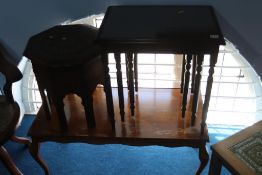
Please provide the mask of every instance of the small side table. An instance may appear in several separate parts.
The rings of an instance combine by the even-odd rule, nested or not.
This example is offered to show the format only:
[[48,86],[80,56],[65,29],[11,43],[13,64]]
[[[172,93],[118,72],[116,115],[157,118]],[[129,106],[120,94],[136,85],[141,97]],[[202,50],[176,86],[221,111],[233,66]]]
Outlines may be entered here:
[[103,59],[101,55],[102,48],[94,43],[98,30],[93,26],[81,24],[76,24],[74,25],[58,25],[41,32],[31,37],[30,38],[24,52],[24,56],[31,60],[33,68],[42,100],[44,109],[50,121],[52,111],[50,109],[51,103],[53,103],[58,114],[61,130],[67,130],[67,121],[64,109],[64,97],[71,93],[77,94],[78,96],[82,98],[82,103],[85,108],[87,126],[90,128],[95,128],[96,124],[93,112],[93,99],[92,95],[98,84],[103,84],[106,90],[108,105],[108,113],[111,119],[112,127],[114,131],[114,112],[112,98],[111,88],[107,88],[105,78]]
[[212,154],[211,161],[209,171],[209,175],[219,175],[221,171],[222,165],[226,167],[232,174],[243,175],[253,175],[257,174],[258,175],[262,174],[262,168],[261,164],[262,156],[262,121],[260,121],[255,124],[241,131],[222,141],[215,144],[211,147],[213,151],[212,150]]
[[[119,107],[122,121],[124,121],[124,101],[122,77],[120,53],[126,53],[129,85],[129,91],[131,115],[135,115],[134,79],[133,74],[134,63],[133,53],[158,53],[185,54],[185,61],[183,65],[185,65],[183,85],[183,99],[181,107],[182,117],[185,117],[187,105],[187,98],[190,76],[191,61],[194,55],[197,55],[196,66],[194,98],[192,106],[192,126],[195,124],[197,104],[199,94],[201,75],[203,60],[205,54],[210,55],[209,60],[209,72],[207,80],[206,90],[202,118],[202,128],[204,128],[209,104],[213,80],[214,68],[216,64],[220,45],[225,45],[224,37],[221,31],[212,6],[198,6],[160,5],[131,5],[129,6],[112,6],[108,7],[105,16],[98,33],[96,42],[104,48],[105,56],[109,53],[114,53],[116,63],[119,103]],[[108,74],[108,68],[105,72]]]

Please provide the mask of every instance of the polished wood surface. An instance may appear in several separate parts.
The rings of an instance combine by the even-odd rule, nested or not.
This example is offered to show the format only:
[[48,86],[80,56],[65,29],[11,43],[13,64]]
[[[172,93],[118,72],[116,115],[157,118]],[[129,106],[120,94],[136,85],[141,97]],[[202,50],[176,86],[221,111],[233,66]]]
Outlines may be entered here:
[[224,140],[212,145],[212,157],[209,172],[210,175],[219,175],[221,171],[222,165],[226,166],[233,174],[246,175],[255,175],[256,173],[250,168],[240,159],[230,150],[230,147],[250,137],[254,134],[260,131],[262,131],[262,121],[258,121],[260,122],[254,124],[254,125],[250,126],[243,130],[229,137]]
[[[182,102],[182,98],[179,89],[139,89],[139,93],[136,97],[136,113],[133,117],[129,114],[129,103],[124,107],[128,112],[126,116],[125,122],[121,122],[121,118],[120,114],[116,115],[115,120],[115,130],[112,130],[110,120],[107,116],[106,109],[105,96],[103,92],[103,88],[97,88],[93,95],[94,101],[94,111],[97,123],[96,128],[91,129],[87,127],[84,113],[80,98],[73,94],[68,95],[64,100],[68,126],[68,131],[60,131],[57,119],[57,114],[53,113],[50,121],[46,119],[45,113],[41,107],[28,133],[32,139],[32,143],[29,149],[32,156],[44,170],[46,175],[50,173],[47,165],[40,156],[39,151],[41,142],[50,141],[65,143],[76,142],[82,142],[94,144],[124,144],[137,146],[154,145],[168,146],[172,147],[179,146],[187,146],[199,148],[199,154],[200,164],[196,172],[199,175],[207,164],[208,160],[208,154],[205,146],[208,139],[207,128],[202,134],[200,125],[201,121],[202,101],[199,102],[197,116],[195,126],[191,126],[191,112],[186,112],[185,118],[181,118],[180,106]],[[113,89],[113,97],[117,102],[117,89]],[[189,101],[188,105],[192,103],[192,98],[189,94]],[[116,112],[119,112],[118,104],[115,103]],[[127,94],[127,89],[124,89],[124,93]],[[190,109],[190,105],[187,107]]]
[[[80,98],[73,94],[65,98],[65,107],[68,124],[68,131],[63,132],[59,130],[58,121],[52,119],[57,119],[57,116],[52,117],[51,121],[46,120],[45,114],[42,108],[40,110],[28,134],[34,139],[41,141],[48,140],[60,141],[64,142],[79,141],[94,143],[119,143],[135,145],[153,145],[151,144],[170,146],[186,145],[190,144],[194,145],[196,142],[207,141],[207,132],[201,136],[200,131],[200,117],[197,117],[197,122],[195,126],[191,127],[191,112],[187,112],[184,121],[181,117],[180,105],[181,103],[181,96],[178,89],[139,89],[139,93],[136,97],[136,113],[134,117],[127,113],[125,122],[121,122],[121,118],[120,115],[116,115],[115,119],[116,123],[116,128],[115,132],[111,129],[110,122],[107,116],[105,98],[103,91],[103,88],[97,88],[93,96],[94,100],[94,111],[97,123],[97,127],[94,129],[87,129],[82,105],[81,104]],[[113,88],[113,97],[117,98],[117,90]],[[115,109],[117,113],[119,109],[117,102],[115,105]],[[199,105],[198,114],[201,114],[201,105]],[[124,109],[129,110],[128,105],[126,105]],[[125,88],[125,93],[127,93]]]

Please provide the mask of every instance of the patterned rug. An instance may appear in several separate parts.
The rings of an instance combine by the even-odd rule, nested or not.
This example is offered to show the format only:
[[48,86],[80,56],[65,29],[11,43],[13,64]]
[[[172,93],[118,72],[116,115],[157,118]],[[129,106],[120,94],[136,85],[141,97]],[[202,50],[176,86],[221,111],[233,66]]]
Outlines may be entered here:
[[230,148],[231,151],[236,154],[236,156],[240,158],[243,161],[252,169],[259,175],[262,175],[262,131],[258,132],[252,136],[236,144]]

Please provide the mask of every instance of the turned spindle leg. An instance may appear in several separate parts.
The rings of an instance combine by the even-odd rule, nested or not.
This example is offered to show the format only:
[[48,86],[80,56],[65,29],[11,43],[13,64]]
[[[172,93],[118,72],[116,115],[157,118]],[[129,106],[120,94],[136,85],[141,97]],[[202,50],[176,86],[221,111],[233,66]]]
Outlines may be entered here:
[[201,79],[202,64],[204,56],[205,55],[198,55],[197,58],[197,65],[196,70],[197,72],[195,78],[194,92],[193,99],[192,110],[191,123],[192,127],[195,123],[196,115],[196,113],[198,106],[199,95]]
[[187,55],[186,60],[186,66],[185,77],[183,91],[182,107],[181,109],[182,111],[182,118],[186,117],[185,116],[187,101],[188,90],[190,77],[190,71],[191,65],[192,55]]
[[137,57],[137,53],[135,53],[134,56],[134,73],[135,87],[135,91],[138,92],[138,68]]
[[219,51],[218,48],[215,52],[210,55],[210,63],[209,74],[207,80],[206,91],[205,96],[205,100],[203,105],[202,116],[201,129],[201,133],[203,133],[206,126],[206,121],[208,109],[210,100],[212,87],[213,81],[214,68],[217,61],[218,51]]
[[183,54],[182,64],[181,79],[180,89],[180,93],[183,93],[184,83],[185,69],[185,63],[186,57],[185,59],[185,54]]
[[194,93],[195,86],[195,82],[196,68],[196,62],[197,56],[195,55],[194,54],[193,59],[192,73],[191,80],[191,93]]
[[128,72],[129,70],[128,77],[129,75],[128,79],[129,83],[128,82],[129,88],[129,94],[130,102],[131,114],[133,117],[134,113],[135,106],[134,101],[134,85],[133,70],[133,55],[132,53],[128,53],[126,54],[128,61]]
[[119,104],[121,119],[122,123],[124,120],[125,115],[124,106],[124,99],[123,86],[122,77],[121,64],[121,60],[120,53],[116,53],[114,54],[116,63],[117,75],[118,92],[119,100]]
[[107,105],[108,114],[110,118],[112,129],[115,130],[115,126],[114,111],[113,99],[112,95],[111,82],[109,72],[108,62],[108,58],[107,53],[103,53],[102,55],[102,59],[103,63],[105,77],[104,86],[104,90],[106,95],[106,99]]

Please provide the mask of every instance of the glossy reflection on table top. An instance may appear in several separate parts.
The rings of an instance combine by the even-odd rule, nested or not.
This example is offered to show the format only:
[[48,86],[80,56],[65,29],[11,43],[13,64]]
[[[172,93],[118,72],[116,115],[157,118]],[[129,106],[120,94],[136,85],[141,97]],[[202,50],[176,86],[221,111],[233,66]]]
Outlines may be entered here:
[[109,42],[117,43],[121,42],[125,44],[132,42],[145,44],[148,43],[166,43],[195,42],[202,45],[202,42],[207,42],[225,43],[222,35],[213,10],[212,6],[178,6],[176,5],[172,6],[112,6],[108,7],[98,35],[98,41],[102,43]]
[[68,124],[68,131],[64,132],[60,131],[58,121],[55,119],[59,118],[53,113],[51,121],[47,121],[42,108],[40,110],[28,133],[32,137],[44,140],[55,140],[58,138],[66,138],[65,142],[69,141],[88,139],[109,139],[113,142],[117,142],[121,140],[135,139],[164,140],[182,139],[183,140],[196,140],[207,139],[207,131],[201,137],[200,132],[200,120],[202,109],[202,101],[199,99],[199,108],[197,114],[197,120],[194,127],[190,126],[192,95],[188,94],[188,103],[186,117],[183,121],[181,117],[181,106],[182,96],[180,93],[180,89],[158,89],[140,88],[138,92],[135,96],[135,116],[130,116],[128,100],[128,93],[126,89],[124,89],[125,102],[125,122],[121,122],[119,111],[117,89],[113,87],[113,92],[115,115],[116,132],[114,132],[111,127],[107,114],[105,94],[103,88],[97,88],[93,95],[94,101],[94,111],[97,125],[95,129],[87,129],[84,110],[79,97],[73,94],[67,95],[64,100],[65,108]]

